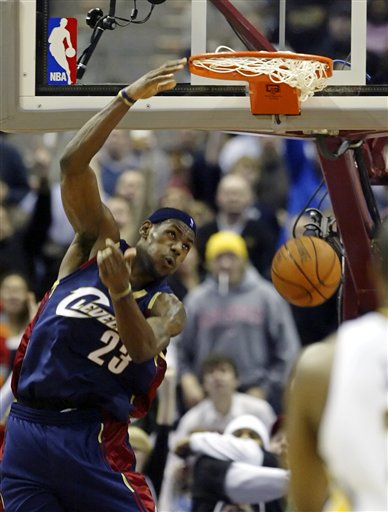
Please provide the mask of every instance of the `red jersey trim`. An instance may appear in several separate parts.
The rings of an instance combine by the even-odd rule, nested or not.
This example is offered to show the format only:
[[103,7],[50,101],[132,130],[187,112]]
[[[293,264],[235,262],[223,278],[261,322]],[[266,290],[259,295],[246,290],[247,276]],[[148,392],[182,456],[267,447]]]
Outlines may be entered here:
[[155,512],[155,504],[150,490],[143,475],[135,471],[135,464],[136,462],[135,455],[128,441],[128,423],[120,422],[109,416],[103,420],[103,428],[99,436],[99,440],[101,443],[105,459],[112,470],[120,473],[124,484],[132,494],[141,512]]
[[133,412],[131,412],[131,416],[135,418],[140,418],[144,416],[148,411],[156,395],[159,386],[163,380],[167,367],[167,363],[163,356],[159,355],[154,358],[156,368],[154,377],[150,384],[149,389],[147,393],[143,395],[136,395],[131,397],[131,403],[133,404],[134,408]]

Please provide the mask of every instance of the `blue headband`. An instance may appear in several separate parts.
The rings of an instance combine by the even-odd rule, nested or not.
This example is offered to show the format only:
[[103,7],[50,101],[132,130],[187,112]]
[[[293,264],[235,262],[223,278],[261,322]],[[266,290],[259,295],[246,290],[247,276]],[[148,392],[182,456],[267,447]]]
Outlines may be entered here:
[[174,219],[178,220],[182,222],[186,225],[196,234],[196,225],[194,219],[189,215],[181,210],[174,208],[170,208],[161,208],[152,213],[147,219],[154,224],[156,224],[170,219]]

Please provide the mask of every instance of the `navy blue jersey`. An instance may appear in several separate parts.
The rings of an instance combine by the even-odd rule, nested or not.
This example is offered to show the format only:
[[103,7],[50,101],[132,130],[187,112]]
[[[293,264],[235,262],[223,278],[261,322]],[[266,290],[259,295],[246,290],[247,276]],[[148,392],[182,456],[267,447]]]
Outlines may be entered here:
[[[100,280],[97,261],[93,258],[77,270],[59,281],[43,299],[37,314],[24,335],[15,360],[13,388],[16,397],[21,400],[48,403],[58,400],[77,406],[96,406],[111,412],[117,419],[125,421],[129,416],[140,417],[146,413],[166,370],[166,365],[163,353],[144,363],[137,364],[132,361],[119,336],[109,292]],[[132,294],[145,317],[161,292],[172,293],[166,282],[161,281]],[[123,252],[129,246],[122,240],[120,246]]]

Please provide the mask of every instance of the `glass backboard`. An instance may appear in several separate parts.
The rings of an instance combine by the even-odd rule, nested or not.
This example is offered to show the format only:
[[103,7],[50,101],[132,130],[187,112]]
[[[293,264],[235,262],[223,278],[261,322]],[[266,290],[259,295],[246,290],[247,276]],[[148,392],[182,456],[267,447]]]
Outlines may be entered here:
[[[223,81],[191,75],[187,69],[177,77],[178,84],[174,91],[137,103],[122,123],[122,127],[142,129],[184,128],[309,136],[318,133],[338,134],[381,133],[388,131],[388,67],[384,56],[388,50],[388,8],[383,0],[168,0],[161,2],[144,0],[0,0],[1,46],[1,129],[7,131],[55,131],[76,129],[115,95],[122,86],[134,80],[148,70],[171,58],[215,51],[221,45],[236,51],[270,49],[328,56],[334,60],[334,72],[326,88],[304,102],[300,116],[251,115],[246,81]],[[55,56],[55,48],[61,37],[68,56]]]

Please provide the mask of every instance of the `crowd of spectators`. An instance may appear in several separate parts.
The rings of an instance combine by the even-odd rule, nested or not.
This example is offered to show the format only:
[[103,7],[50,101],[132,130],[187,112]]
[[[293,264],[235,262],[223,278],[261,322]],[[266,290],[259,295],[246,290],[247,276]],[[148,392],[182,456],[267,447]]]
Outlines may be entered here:
[[[290,370],[302,346],[318,341],[334,331],[338,324],[336,296],[321,306],[306,309],[290,306],[276,292],[270,281],[272,258],[280,244],[292,236],[295,221],[322,180],[316,147],[312,141],[186,130],[178,131],[114,130],[93,163],[97,173],[101,195],[117,222],[122,236],[131,244],[136,241],[140,222],[156,207],[169,206],[185,210],[194,217],[198,226],[197,242],[179,271],[170,280],[171,287],[186,306],[189,321],[181,335],[172,341],[167,354],[169,369],[150,415],[130,427],[129,434],[138,459],[138,469],[145,473],[162,512],[202,511],[212,503],[213,510],[238,511],[264,510],[260,503],[266,500],[266,511],[286,511],[287,460],[283,428],[283,395]],[[56,279],[59,264],[74,234],[61,205],[59,181],[59,155],[70,133],[35,135],[0,133],[0,384],[3,397],[8,396],[13,356],[23,331],[34,314],[37,304]],[[288,0],[287,43],[293,50],[303,52],[308,39],[310,52],[347,61],[350,54],[350,2]],[[374,83],[388,83],[387,3],[381,0],[369,0],[368,5],[368,71]],[[269,23],[278,3],[270,0],[259,3],[267,21],[261,28],[270,41],[278,37],[276,24]],[[240,503],[241,492],[232,485],[237,470],[245,497],[257,494],[261,484],[265,488],[257,503]],[[309,205],[330,214],[331,204],[324,187]],[[388,212],[388,186],[375,188],[378,207],[384,215]],[[223,434],[224,439],[195,436],[195,431]],[[239,417],[246,421],[236,430],[227,428]],[[232,436],[249,439],[248,444],[236,439]],[[3,408],[1,421],[7,421]]]
[[[135,241],[140,220],[159,205],[186,209],[198,223],[198,240],[181,269],[171,279],[171,287],[186,306],[188,317],[186,328],[170,345],[167,356],[171,373],[166,382],[168,391],[160,391],[154,408],[146,419],[138,422],[133,433],[134,444],[140,444],[142,464],[163,510],[190,510],[193,486],[196,479],[194,454],[182,456],[178,443],[196,431],[223,432],[228,422],[243,414],[251,414],[262,422],[269,442],[274,427],[284,413],[282,397],[290,370],[302,346],[319,340],[337,327],[336,297],[324,305],[308,309],[292,307],[279,296],[270,282],[271,260],[279,245],[291,236],[294,220],[322,178],[315,147],[311,141],[204,132],[134,132],[114,131],[107,144],[95,160],[101,194],[118,222],[122,236],[130,242]],[[29,144],[20,144],[19,135],[1,134],[0,183],[1,196],[0,213],[0,376],[2,385],[11,375],[13,353],[23,331],[35,310],[36,304],[55,281],[59,263],[72,236],[59,196],[57,151],[61,144],[61,134],[52,134],[47,145],[47,135],[35,136]],[[330,200],[320,197],[312,205],[330,212]],[[227,473],[234,463],[245,463],[238,459],[221,463]],[[379,193],[379,205],[384,207],[384,194]],[[246,472],[260,478],[256,468]],[[284,465],[284,458],[278,457],[278,466]],[[220,464],[205,458],[206,464]],[[283,487],[286,477],[280,472]]]

